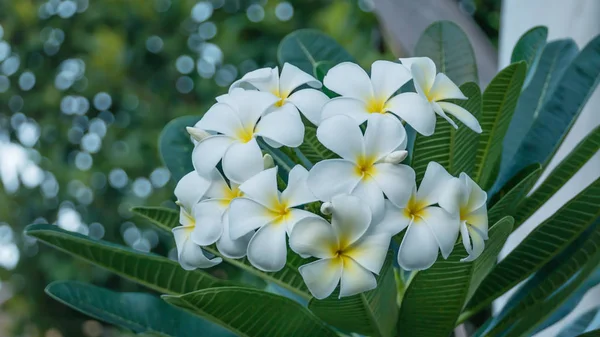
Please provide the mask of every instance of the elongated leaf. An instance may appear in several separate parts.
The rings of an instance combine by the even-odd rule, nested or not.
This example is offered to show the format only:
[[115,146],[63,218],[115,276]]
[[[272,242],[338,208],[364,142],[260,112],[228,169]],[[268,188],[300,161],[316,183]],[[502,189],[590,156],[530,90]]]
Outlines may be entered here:
[[585,332],[589,325],[600,311],[597,307],[593,309],[586,312],[580,316],[574,321],[562,329],[556,337],[570,337],[579,335]]
[[137,251],[105,241],[92,239],[77,233],[69,232],[52,225],[43,225],[37,224],[26,227],[25,233],[51,246],[108,270],[118,275],[129,279],[135,282],[162,293],[180,294],[200,289],[218,286],[229,282],[219,279],[202,270],[186,271],[181,268],[177,262],[157,255]]
[[600,147],[600,127],[597,127],[592,131],[572,150],[570,154],[561,161],[551,172],[541,185],[528,197],[522,201],[515,216],[516,223],[520,225],[556,193],[563,185],[575,175],[584,164],[588,162],[591,157],[595,155]]
[[524,87],[527,87],[536,69],[542,54],[542,52],[546,44],[546,40],[548,35],[548,31],[547,27],[542,26],[538,26],[532,28],[521,36],[514,48],[511,57],[511,63],[515,63],[521,61],[525,61],[528,66]]
[[312,299],[309,303],[309,309],[325,322],[342,330],[377,337],[393,336],[398,314],[396,283],[392,263],[395,256],[390,252],[377,280],[378,285],[376,289],[357,295],[339,299],[339,289],[326,299],[322,300]]
[[262,291],[236,287],[222,287],[202,290],[178,296],[163,296],[164,300],[171,304],[184,309],[204,318],[219,324],[234,332],[241,337],[285,336],[310,337],[316,336],[335,337],[335,333],[309,311],[297,303],[287,298]]
[[527,283],[532,282],[534,286],[524,285],[527,291],[522,293],[524,297],[514,302],[517,304],[501,314],[501,319],[495,321],[487,330],[484,336],[500,336],[513,337],[526,335],[538,325],[542,320],[548,316],[569,297],[572,292],[590,275],[600,262],[600,218],[590,227],[591,231],[586,235],[582,235],[566,256],[561,256],[561,264],[551,264],[542,272],[542,276],[534,278]]
[[468,255],[461,242],[457,243],[452,254],[445,260],[440,257],[432,267],[426,270],[418,272],[407,288],[401,303],[397,335],[402,336],[420,336],[425,337],[448,336],[453,330],[469,294],[473,292],[470,287],[475,289],[484,276],[491,270],[501,249],[512,230],[513,218],[505,217],[497,223],[490,229],[488,242],[482,255],[473,262],[460,262],[460,259]]
[[590,331],[585,333],[578,336],[576,337],[600,337],[600,329],[595,329],[597,330]]
[[[527,168],[526,168],[505,185],[497,194],[496,193],[489,204],[488,202],[488,218],[489,222],[493,223],[502,217],[507,215],[514,216],[521,201],[525,198],[527,193],[532,187],[542,173],[541,165],[537,164],[534,164]],[[515,227],[521,224],[515,223]]]
[[558,84],[551,98],[544,106],[515,155],[512,163],[515,170],[535,162],[547,163],[572,126],[600,81],[600,35],[590,41],[584,48],[565,71]]
[[494,171],[500,163],[502,148],[502,143],[513,115],[521,90],[525,76],[526,66],[524,62],[520,62],[507,67],[497,74],[483,93],[482,102],[482,116],[479,120],[483,131],[479,138],[476,157],[474,174],[473,179],[483,188],[487,190],[495,181]]
[[537,271],[545,264],[558,255],[600,216],[600,209],[596,206],[600,204],[600,178],[564,206],[552,216],[541,224],[528,236],[505,258],[496,266],[483,282],[469,303],[466,310],[474,313],[489,305],[492,301]]
[[[298,267],[307,262],[289,249],[288,254],[287,263],[281,271],[270,273],[263,272],[253,267],[246,258],[238,259],[232,259],[222,256],[215,246],[210,246],[203,249],[214,255],[222,257],[225,263],[237,267],[268,282],[272,282],[285,289],[306,300],[311,298],[310,294],[301,276],[298,271]],[[174,222],[161,223],[162,219],[171,219],[173,210],[162,208],[153,208],[151,212],[145,212],[144,216],[159,228],[170,233],[170,227]],[[141,208],[133,208],[138,210]]]
[[312,74],[318,63],[325,61],[335,64],[348,61],[353,62],[353,57],[346,51],[333,39],[317,30],[309,29],[301,29],[288,34],[281,42],[279,46],[277,55],[280,66],[287,62],[296,66],[307,73]]
[[[417,177],[417,181],[421,181],[426,169],[427,165],[430,161],[436,161],[446,168],[453,175],[457,175],[463,172],[471,175],[474,166],[478,134],[466,127],[461,125],[458,130],[453,128],[448,122],[438,117],[436,124],[436,131],[432,136],[426,137],[419,134],[416,135],[412,159],[412,166],[415,170]],[[468,100],[453,100],[452,102],[464,108],[472,113],[476,118],[480,118],[481,112],[481,92],[477,84],[469,82],[464,84],[460,87],[461,91],[468,97]]]
[[161,336],[178,337],[234,337],[235,335],[213,323],[194,316],[184,311],[169,305],[157,297],[144,293],[123,293],[115,292],[88,284],[71,281],[53,282],[45,288],[46,293],[56,300],[70,307],[96,319],[130,330],[136,333],[148,333]]
[[431,58],[436,65],[438,72],[442,72],[459,85],[468,82],[478,82],[477,67],[474,52],[467,36],[461,28],[453,22],[447,21],[438,21],[430,25],[423,33],[416,44],[415,51],[415,56],[426,56]]
[[164,165],[168,168],[171,174],[171,178],[175,182],[179,181],[184,175],[194,170],[191,156],[194,146],[185,128],[194,125],[200,118],[200,116],[184,116],[171,120],[163,129],[159,138],[159,152]]
[[542,108],[550,99],[553,95],[564,72],[578,53],[578,48],[574,41],[569,39],[556,41],[549,43],[545,48],[534,75],[529,86],[522,92],[505,138],[503,142],[503,148],[501,169],[501,173],[494,189],[499,188],[509,179],[518,172],[512,165],[513,158],[531,127],[534,121],[539,115]]
[[161,207],[143,207],[139,206],[131,208],[131,212],[142,217],[143,218],[150,221],[155,225],[168,232],[179,225],[179,218],[180,214],[177,210]]

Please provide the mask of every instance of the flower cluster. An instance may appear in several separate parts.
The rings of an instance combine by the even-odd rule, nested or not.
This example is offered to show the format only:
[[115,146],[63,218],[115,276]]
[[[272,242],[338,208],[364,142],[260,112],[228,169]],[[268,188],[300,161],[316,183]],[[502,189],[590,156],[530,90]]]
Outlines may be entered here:
[[[427,58],[407,58],[399,62],[377,61],[372,65],[370,76],[356,64],[345,62],[330,69],[324,78],[323,85],[340,96],[331,99],[320,90],[322,82],[287,62],[280,73],[277,67],[252,71],[233,84],[227,94],[217,97],[217,101],[194,126],[187,128],[195,147],[191,159],[195,169],[180,180],[175,190],[181,214],[181,226],[173,229],[181,267],[188,269],[211,267],[221,262],[222,257],[207,257],[202,248],[214,244],[223,258],[247,258],[252,265],[265,272],[275,272],[285,267],[289,248],[301,257],[317,259],[300,267],[299,271],[314,297],[320,299],[327,297],[340,285],[340,298],[376,288],[375,275],[380,272],[393,236],[401,242],[397,254],[398,265],[407,270],[423,270],[434,264],[440,251],[443,259],[449,256],[460,234],[468,255],[462,261],[472,261],[482,253],[488,230],[485,192],[465,174],[453,178],[440,164],[430,162],[420,186],[416,186],[414,169],[402,163],[407,156],[405,122],[424,136],[434,134],[437,114],[457,128],[449,114],[476,132],[482,132],[478,122],[469,112],[446,99],[466,99],[458,87],[445,75],[437,72],[433,61]],[[273,148],[302,146],[305,128],[301,114],[317,128],[317,140],[340,158],[321,160],[308,170],[299,164],[291,169],[285,189],[280,190],[281,181],[272,157],[262,153],[260,141]],[[416,92],[401,92],[400,88],[411,80]],[[322,215],[310,211],[319,202]]]

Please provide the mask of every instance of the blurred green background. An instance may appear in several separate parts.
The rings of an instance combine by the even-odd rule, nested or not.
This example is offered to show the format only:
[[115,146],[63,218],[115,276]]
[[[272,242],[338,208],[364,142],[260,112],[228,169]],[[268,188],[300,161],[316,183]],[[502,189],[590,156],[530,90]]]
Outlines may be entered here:
[[[136,290],[136,286],[106,272],[39,244],[21,233],[29,223],[50,223],[97,238],[125,244],[137,249],[175,257],[171,239],[161,236],[142,220],[133,217],[128,208],[135,205],[173,205],[172,182],[158,155],[157,136],[168,121],[181,115],[202,114],[213,102],[215,96],[226,92],[228,85],[245,73],[256,68],[275,65],[277,45],[286,34],[301,28],[317,28],[334,37],[366,68],[376,59],[393,59],[376,18],[371,0],[203,0],[0,0],[0,336],[122,336],[127,334],[90,320],[47,297],[42,290],[50,281],[63,279],[80,280],[123,291]],[[465,0],[458,3],[466,13],[471,14],[493,41],[497,40],[500,1],[481,1]]]

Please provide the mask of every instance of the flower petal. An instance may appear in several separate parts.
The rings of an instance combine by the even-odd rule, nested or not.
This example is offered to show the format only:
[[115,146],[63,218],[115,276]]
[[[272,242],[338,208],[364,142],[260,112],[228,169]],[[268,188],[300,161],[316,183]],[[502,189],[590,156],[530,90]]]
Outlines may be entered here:
[[438,198],[438,204],[445,210],[449,213],[458,216],[460,215],[461,206],[467,203],[468,199],[468,192],[467,187],[461,179],[453,177],[447,182],[445,186],[441,191]]
[[269,224],[260,228],[254,235],[250,241],[248,247],[248,258],[252,265],[258,269],[263,271],[272,272],[281,270],[285,265],[287,257],[286,234],[285,227],[275,224]]
[[288,183],[286,189],[281,194],[281,201],[289,206],[287,207],[294,207],[316,201],[317,199],[308,187],[307,180],[308,180],[309,172],[305,168],[300,165],[296,165],[290,171],[288,177]]
[[231,202],[228,214],[229,214],[229,225],[230,237],[232,240],[236,240],[248,233],[265,225],[274,220],[273,216],[268,211],[265,207],[257,202],[247,198],[236,198]]
[[371,211],[364,201],[358,197],[350,195],[339,195],[332,198],[332,226],[338,239],[340,249],[344,249],[358,240],[367,230],[371,221]]
[[404,213],[404,209],[396,206],[389,200],[385,200],[385,205],[383,218],[377,223],[373,224],[367,233],[367,235],[371,234],[386,233],[391,236],[393,236],[399,233],[403,230],[410,224],[411,218],[406,216]]
[[376,274],[379,273],[384,263],[391,240],[391,236],[389,234],[382,233],[378,234],[365,236],[343,252],[344,255],[351,257],[354,261],[358,263],[363,267]]
[[375,172],[372,176],[378,186],[392,203],[399,207],[406,205],[412,194],[415,181],[415,173],[413,169],[407,165],[386,163],[377,163],[375,166]]
[[463,108],[455,104],[447,102],[438,102],[438,105],[445,111],[451,114],[468,127],[477,133],[481,133],[482,129],[478,121],[470,112]]
[[371,80],[375,96],[376,97],[386,101],[407,82],[412,78],[412,76],[409,70],[401,64],[388,61],[380,60],[374,62],[371,67]]
[[343,265],[341,259],[336,258],[334,259],[325,259],[312,262],[299,267],[299,271],[302,276],[304,281],[313,297],[320,300],[328,297],[336,288],[341,278]]
[[263,162],[262,153],[255,138],[246,143],[234,143],[228,148],[223,157],[223,170],[227,178],[231,181],[241,183],[258,173],[262,171],[264,167]]
[[356,186],[352,191],[351,195],[359,197],[369,208],[371,213],[371,218],[374,223],[379,222],[384,214],[384,195],[382,191],[378,185],[373,179],[369,178],[363,178]]
[[224,212],[227,208],[227,205],[223,205],[223,201],[218,199],[208,199],[210,200],[205,200],[197,204],[193,209],[193,215],[195,219],[195,227],[191,235],[191,240],[196,244],[202,246],[207,246],[216,242],[220,237],[223,231],[223,222],[222,217]]
[[442,255],[445,259],[450,255],[456,242],[458,236],[460,223],[458,217],[454,217],[450,214],[442,209],[443,208],[432,206],[434,207],[428,207],[420,213],[422,219],[429,227],[433,233],[440,248]]
[[[409,70],[411,70],[415,84],[421,87],[425,92],[429,92],[434,83],[436,76],[436,67],[434,62],[430,58],[426,57],[414,57],[410,58],[400,58],[400,60],[405,67]],[[417,71],[420,75],[415,77]],[[412,69],[418,69],[415,71]]]
[[351,258],[345,257],[343,260],[343,267],[341,279],[340,293],[339,298],[355,295],[373,289],[377,287],[376,279],[372,273]]
[[436,117],[431,105],[426,99],[415,93],[408,92],[392,97],[386,104],[386,109],[393,113],[405,121],[418,132],[424,136],[428,136],[432,135],[435,129]]
[[240,79],[231,84],[229,91],[231,93],[234,89],[238,88],[249,89],[255,88],[261,91],[270,92],[274,92],[279,89],[279,76],[278,67],[273,68],[262,68],[251,71],[247,73]]
[[364,142],[362,133],[359,126],[349,117],[340,115],[328,118],[322,121],[320,125],[317,129],[317,138],[323,145],[343,158],[351,161],[356,162],[357,158],[364,155]]
[[306,84],[312,87],[316,88],[320,88],[322,85],[320,81],[319,81],[311,75],[303,71],[297,67],[291,64],[286,62],[284,63],[280,77],[280,82],[279,87],[281,96],[284,97],[289,95],[293,90],[302,85]]
[[380,160],[392,152],[399,149],[406,139],[406,132],[400,121],[393,115],[386,114],[384,115],[372,115],[369,117],[367,127],[364,135],[365,153],[371,157],[376,158],[375,162]]
[[335,66],[329,70],[323,80],[324,85],[329,89],[343,96],[355,98],[365,101],[373,97],[373,90],[370,79],[366,72],[361,67],[354,63],[350,62],[344,62]]
[[456,129],[458,129],[458,125],[454,122],[454,120],[447,115],[442,108],[437,102],[431,102],[431,105],[436,114],[437,114],[446,120],[450,125]]
[[321,121],[337,115],[344,115],[353,119],[357,125],[364,123],[371,114],[367,110],[367,106],[365,102],[356,98],[346,97],[337,97],[330,100],[323,105],[321,115]]
[[277,167],[274,167],[260,172],[249,179],[239,186],[239,189],[244,193],[246,197],[252,199],[252,200],[261,204],[265,207],[271,209],[275,209],[279,203],[279,193],[277,187]]
[[193,228],[180,226],[173,229],[172,231],[174,235],[178,253],[178,259],[182,268],[186,270],[193,270],[197,268],[208,268],[216,265],[222,262],[222,259],[218,257],[211,259],[209,259],[205,256],[201,247],[193,243],[189,238],[190,233]]
[[470,255],[465,258],[461,259],[461,262],[469,262],[474,260],[478,258],[482,253],[484,251],[485,245],[484,239],[481,233],[475,228],[471,226],[465,225],[468,232],[467,237],[470,235],[470,239],[468,237],[466,240],[470,241],[469,245],[468,249],[465,240],[465,233],[461,230],[463,237],[463,243],[465,246],[465,248]]
[[478,209],[467,214],[465,218],[466,222],[472,227],[478,230],[480,234],[484,239],[488,239],[488,223],[487,210],[487,206],[484,204]]
[[313,124],[318,126],[321,121],[321,112],[324,106],[330,99],[321,91],[313,89],[302,89],[292,94],[286,101],[291,103],[296,106],[301,113]]
[[301,255],[311,256],[319,258],[334,258],[338,248],[338,240],[333,228],[325,219],[318,217],[308,217],[298,222],[291,231],[290,236],[290,248],[295,252]]
[[223,157],[227,150],[235,141],[234,139],[227,136],[219,135],[211,136],[204,139],[195,146],[192,155],[192,162],[196,172],[202,176],[210,177],[216,166]]
[[245,130],[253,130],[256,125],[259,118],[266,113],[268,109],[274,105],[280,98],[269,92],[249,90],[245,91],[239,90],[241,91],[235,91],[231,93],[238,106],[237,112],[241,122]]
[[406,270],[422,270],[427,269],[435,263],[438,255],[439,246],[431,229],[422,221],[416,221],[410,224],[403,239],[398,252],[398,262],[401,267]]
[[356,174],[356,168],[355,164],[349,161],[341,159],[331,159],[319,162],[310,170],[307,182],[309,189],[314,195],[318,199],[322,201],[331,201],[332,197],[341,194],[350,194],[362,177]]
[[438,203],[440,196],[442,195],[447,183],[450,182],[453,177],[439,163],[431,161],[429,162],[424,176],[418,189],[417,198],[422,205],[430,205]]
[[468,99],[462,92],[457,85],[444,74],[439,72],[435,77],[434,83],[429,92],[429,98],[433,101],[437,101],[447,99]]
[[207,198],[216,199],[228,199],[231,195],[231,189],[225,179],[217,169],[214,169],[210,177],[211,183],[210,187],[205,194]]
[[470,212],[480,208],[486,204],[487,198],[487,193],[478,186],[465,172],[460,174],[460,179],[467,188],[468,194],[468,200],[466,205],[466,209]]
[[280,144],[290,147],[297,147],[302,144],[304,137],[304,125],[298,112],[296,107],[290,104],[286,104],[277,110],[263,117],[258,123],[256,127],[255,134],[272,140]]
[[236,240],[232,240],[230,236],[229,227],[229,216],[227,210],[223,216],[223,232],[216,244],[218,250],[224,257],[237,259],[245,256],[246,254],[248,245],[250,240],[254,234],[254,232],[250,232]]
[[288,233],[290,233],[298,222],[306,218],[313,217],[319,217],[319,216],[311,212],[305,210],[293,208],[289,210],[289,213],[285,221],[286,222],[286,226]]
[[196,125],[200,129],[218,132],[234,138],[239,130],[243,128],[243,126],[238,114],[235,110],[235,108],[228,104],[222,103],[216,103],[208,110]]
[[175,188],[174,193],[178,201],[187,211],[191,213],[194,206],[200,201],[211,185],[211,181],[199,175],[196,171],[190,172],[180,179]]

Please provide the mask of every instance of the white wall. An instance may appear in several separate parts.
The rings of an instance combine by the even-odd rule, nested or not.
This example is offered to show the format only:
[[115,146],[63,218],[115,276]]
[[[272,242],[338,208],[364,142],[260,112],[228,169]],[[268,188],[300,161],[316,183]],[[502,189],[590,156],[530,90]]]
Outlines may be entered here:
[[[534,26],[543,25],[549,27],[549,40],[565,38],[572,38],[581,48],[596,35],[600,34],[600,0],[503,0],[499,46],[499,64],[501,68],[508,65],[513,47],[520,36]],[[518,229],[512,234],[502,252],[500,256],[505,256],[528,234],[541,222],[547,218],[567,201],[600,176],[600,150],[563,188]],[[600,124],[600,90],[597,89],[582,112],[554,159],[549,165],[549,169],[555,167],[586,134]],[[555,336],[562,326],[586,309],[590,308],[594,305],[600,305],[600,287],[595,287],[591,292],[587,294],[578,309],[557,324],[541,332],[535,336]],[[550,170],[546,170],[540,179],[545,179]],[[501,305],[507,299],[502,297],[497,304]]]

